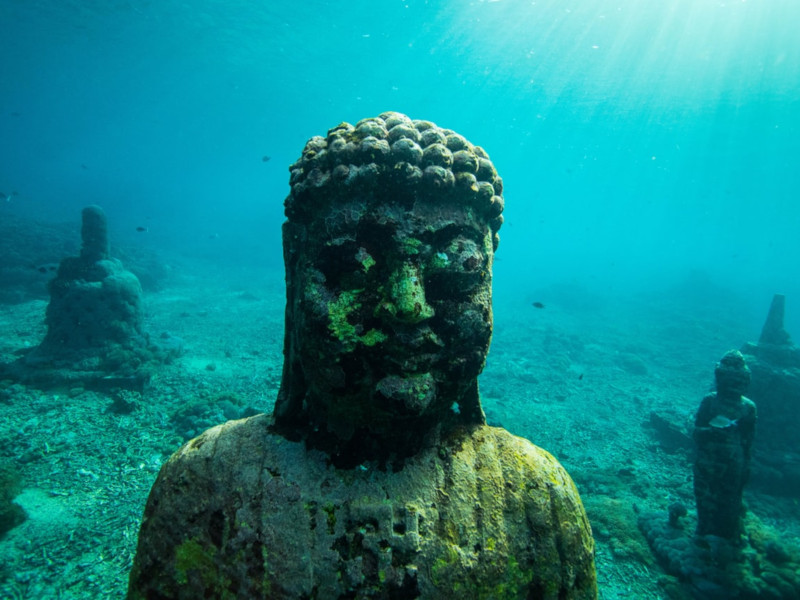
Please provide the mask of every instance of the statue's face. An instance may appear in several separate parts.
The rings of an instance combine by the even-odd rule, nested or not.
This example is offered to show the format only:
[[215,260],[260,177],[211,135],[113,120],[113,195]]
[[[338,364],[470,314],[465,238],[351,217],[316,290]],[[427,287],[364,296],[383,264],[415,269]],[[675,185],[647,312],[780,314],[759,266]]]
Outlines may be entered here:
[[746,394],[750,384],[750,371],[742,369],[738,370],[728,369],[721,369],[717,368],[716,373],[717,391],[720,396],[738,398]]
[[738,398],[746,393],[750,383],[751,373],[742,354],[738,351],[730,351],[724,356],[717,365],[715,372],[716,383],[718,395],[724,397]]
[[352,206],[337,206],[321,217],[295,249],[299,254],[294,283],[298,296],[296,320],[299,355],[308,391],[307,402],[321,403],[309,412],[323,416],[328,429],[346,438],[363,424],[402,427],[402,419],[439,415],[446,411],[459,411],[459,402],[474,385],[486,358],[491,334],[491,267],[493,254],[490,228],[460,205],[418,204],[412,214],[390,204],[370,207],[355,201]]

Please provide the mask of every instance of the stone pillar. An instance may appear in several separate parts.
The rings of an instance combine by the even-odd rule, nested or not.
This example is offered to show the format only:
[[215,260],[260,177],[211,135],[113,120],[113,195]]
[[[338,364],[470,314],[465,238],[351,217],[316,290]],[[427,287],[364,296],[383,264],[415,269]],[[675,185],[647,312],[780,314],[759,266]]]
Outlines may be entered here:
[[773,344],[778,345],[791,344],[790,336],[784,328],[785,296],[781,294],[774,294],[770,308],[759,339],[759,344]]
[[106,216],[101,207],[94,205],[82,209],[82,227],[81,231],[82,241],[82,246],[80,255],[81,259],[88,263],[92,263],[102,260],[108,259],[110,255],[110,249],[107,230],[107,221]]

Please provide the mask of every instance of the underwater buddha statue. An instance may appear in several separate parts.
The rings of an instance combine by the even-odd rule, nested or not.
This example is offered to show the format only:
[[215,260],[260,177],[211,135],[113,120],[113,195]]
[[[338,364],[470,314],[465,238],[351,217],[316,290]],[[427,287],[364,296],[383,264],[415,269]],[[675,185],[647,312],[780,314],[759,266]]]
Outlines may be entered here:
[[694,487],[698,516],[697,535],[717,535],[737,545],[741,540],[745,511],[743,493],[749,477],[751,457],[756,425],[756,405],[744,396],[750,383],[751,374],[744,357],[739,351],[732,350],[726,353],[715,368],[716,391],[704,397],[696,415],[693,435],[696,445],[696,455],[694,469]]
[[500,428],[486,426],[476,382],[485,362],[492,332],[491,273],[503,211],[502,182],[485,152],[454,132],[392,112],[353,125],[344,123],[307,143],[301,157],[293,166],[283,234],[287,289],[283,377],[274,412],[220,425],[182,446],[162,468],[148,500],[130,581],[129,598],[449,598],[455,593],[470,598],[529,598],[589,599],[597,597],[591,531],[577,491],[568,474],[550,454]]

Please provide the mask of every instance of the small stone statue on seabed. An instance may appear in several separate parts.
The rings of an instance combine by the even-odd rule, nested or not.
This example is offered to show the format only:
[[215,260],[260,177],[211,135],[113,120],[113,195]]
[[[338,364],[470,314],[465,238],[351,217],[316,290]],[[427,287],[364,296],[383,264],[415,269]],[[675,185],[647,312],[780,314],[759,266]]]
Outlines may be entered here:
[[162,468],[148,500],[130,580],[128,598],[413,599],[531,599],[592,600],[597,594],[591,531],[578,493],[567,473],[551,455],[502,429],[486,426],[477,385],[492,335],[491,270],[503,206],[502,182],[485,152],[454,132],[393,112],[352,125],[344,123],[307,143],[299,161],[293,165],[283,235],[287,290],[283,377],[274,413],[219,425],[181,447]]
[[716,391],[703,399],[696,416],[693,436],[696,444],[696,453],[694,469],[694,488],[698,516],[697,535],[711,534],[725,539],[737,546],[743,533],[743,517],[745,513],[743,494],[748,478],[756,423],[756,408],[754,402],[743,396],[750,382],[750,372],[740,351],[732,350],[725,354],[715,369]]
[[684,530],[680,519],[693,520],[681,503],[671,503],[667,522],[659,512],[641,515],[639,524],[652,549],[667,570],[685,583],[693,597],[705,600],[758,599],[762,598],[793,599],[800,597],[800,573],[796,550],[784,544],[777,535],[746,510],[743,500],[743,493],[748,480],[756,426],[756,405],[744,395],[750,382],[750,371],[742,354],[734,349],[724,355],[715,368],[716,391],[704,397],[696,416],[693,437],[695,441],[694,490],[697,510],[694,536]]

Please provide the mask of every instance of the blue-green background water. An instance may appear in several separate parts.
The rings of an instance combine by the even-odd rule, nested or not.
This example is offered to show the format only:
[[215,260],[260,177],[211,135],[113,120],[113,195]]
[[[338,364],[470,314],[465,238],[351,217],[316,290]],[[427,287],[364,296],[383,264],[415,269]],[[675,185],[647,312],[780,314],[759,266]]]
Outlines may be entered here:
[[760,316],[774,291],[789,294],[788,327],[797,321],[800,206],[800,39],[796,34],[800,4],[792,0],[514,0],[480,1],[358,0],[347,2],[157,1],[0,0],[0,191],[17,193],[0,211],[71,221],[88,202],[104,205],[120,237],[148,226],[146,244],[234,260],[280,262],[279,231],[289,172],[306,139],[337,124],[395,110],[456,130],[487,149],[505,181],[507,211],[496,281],[498,294],[531,293],[530,288],[564,280],[614,293],[657,287],[697,273],[748,297]]
[[[23,389],[1,408],[0,457],[18,459],[27,488],[22,503],[31,514],[24,532],[0,549],[14,560],[0,567],[0,589],[40,598],[104,597],[96,590],[123,590],[145,497],[160,465],[187,438],[231,416],[214,405],[218,394],[236,393],[243,408],[270,409],[279,380],[282,303],[280,225],[290,166],[310,136],[392,109],[457,131],[487,150],[505,182],[506,211],[494,276],[496,333],[481,388],[488,419],[551,450],[575,476],[595,530],[602,599],[636,597],[630,582],[655,590],[661,578],[646,547],[636,545],[634,504],[662,511],[675,498],[692,505],[687,456],[665,454],[642,425],[652,408],[684,428],[712,379],[714,359],[756,338],[774,292],[787,294],[786,329],[800,339],[800,35],[800,0],[570,0],[278,2],[233,0],[0,0],[0,192],[0,223],[71,223],[76,246],[80,209],[93,202],[106,208],[113,243],[185,269],[156,292],[145,286],[150,333],[168,331],[186,339],[188,350],[131,417],[109,414],[99,394],[70,398]],[[47,274],[37,280],[38,300],[0,307],[2,349],[9,358],[41,336]],[[761,497],[750,506],[782,531],[797,532],[797,502],[778,507]],[[81,520],[56,526],[34,508],[42,496],[81,514]],[[207,411],[181,429],[173,416],[205,398]],[[63,241],[37,234],[51,261],[61,259]],[[25,261],[36,245],[29,242],[9,259]],[[95,582],[73,567],[92,563]]]

